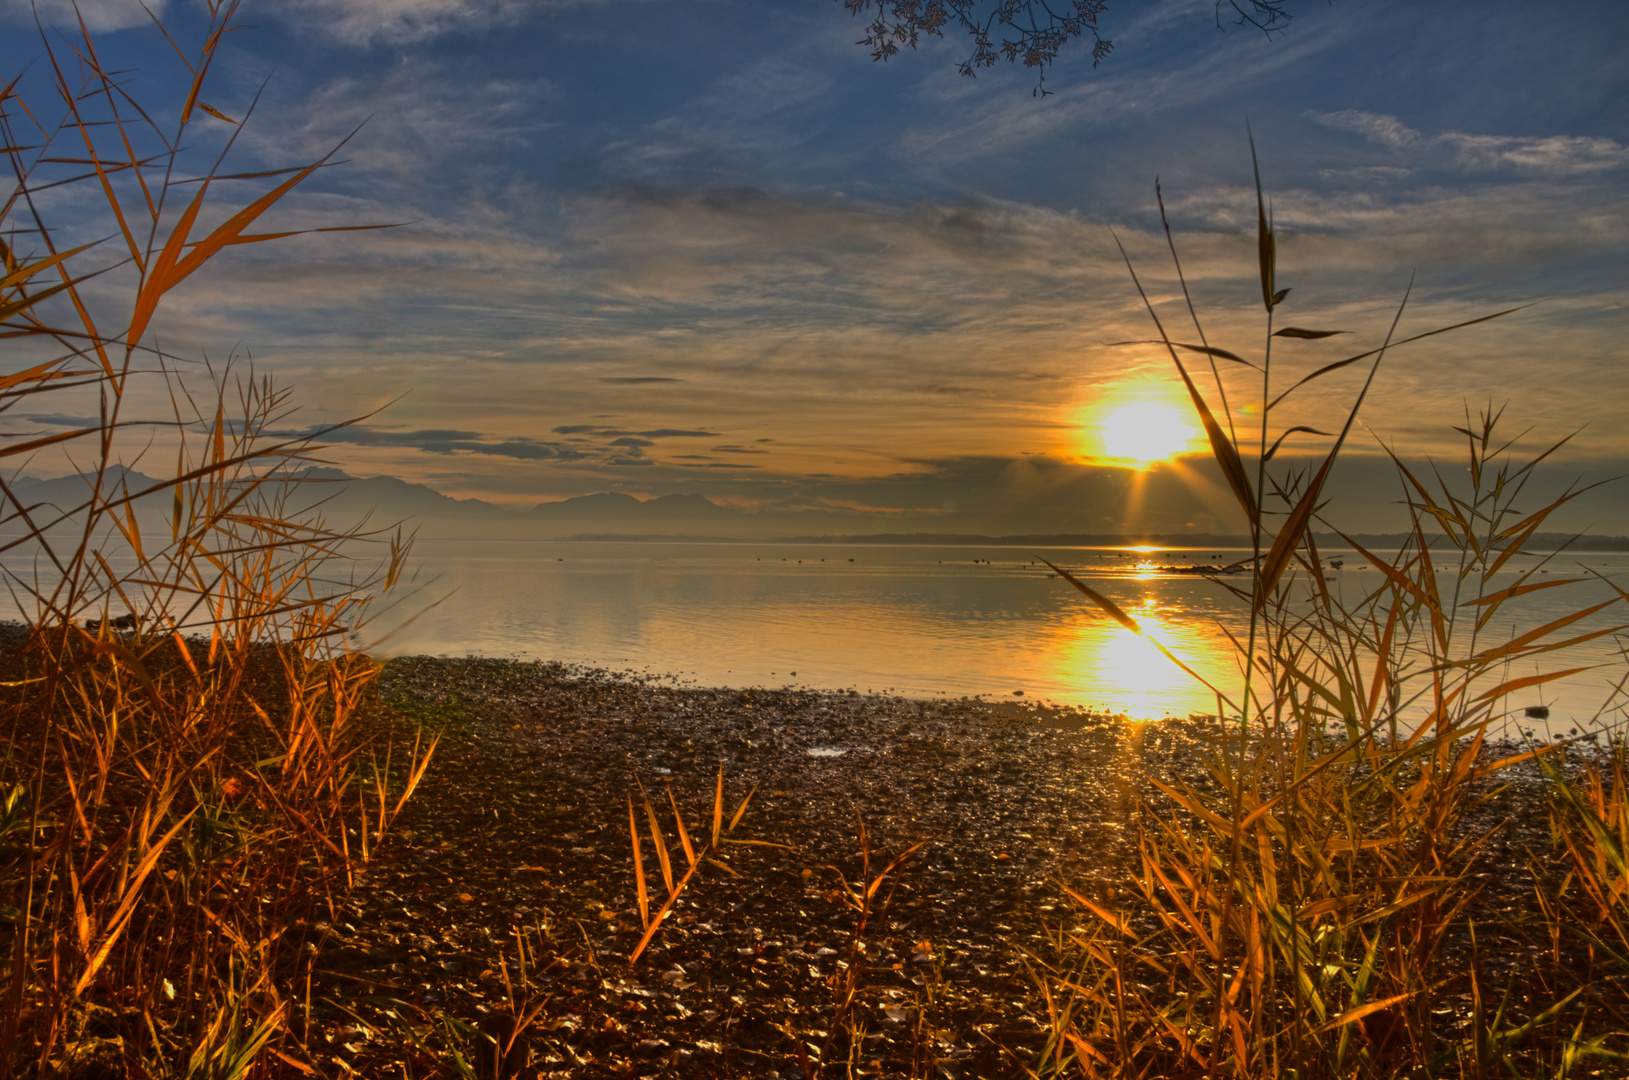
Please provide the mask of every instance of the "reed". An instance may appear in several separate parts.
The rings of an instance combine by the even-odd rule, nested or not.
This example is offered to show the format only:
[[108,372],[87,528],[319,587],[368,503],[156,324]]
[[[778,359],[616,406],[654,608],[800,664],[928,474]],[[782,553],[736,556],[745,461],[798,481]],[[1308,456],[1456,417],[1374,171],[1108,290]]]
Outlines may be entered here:
[[[137,103],[84,27],[63,46],[40,34],[46,90],[30,100],[16,80],[0,88],[0,138],[14,181],[0,208],[0,329],[11,369],[0,377],[0,409],[72,413],[94,399],[97,422],[53,435],[6,437],[0,453],[15,470],[45,450],[65,451],[87,477],[84,499],[68,507],[30,504],[12,472],[0,476],[0,550],[8,586],[30,621],[23,646],[4,655],[0,910],[0,1075],[129,1075],[231,1078],[255,1072],[309,1072],[315,914],[380,842],[424,773],[435,744],[416,743],[403,762],[380,752],[365,721],[377,667],[347,644],[376,594],[396,585],[408,548],[405,537],[325,525],[300,472],[321,449],[319,440],[282,437],[292,406],[288,391],[235,365],[186,364],[159,348],[150,329],[166,298],[228,248],[289,235],[248,231],[327,159],[266,176],[238,177],[221,171],[241,124],[204,100],[238,5],[209,0],[209,25],[190,53],[164,30],[185,70],[178,101]],[[124,468],[163,453],[176,455],[163,480],[135,491]],[[169,400],[170,422],[149,426],[126,419],[128,401]],[[89,203],[99,208],[108,239],[66,247],[60,237],[82,232]],[[368,539],[385,547],[379,570],[357,575],[350,549]],[[188,144],[216,145],[220,156],[199,176],[189,176]],[[157,532],[140,510],[157,500],[168,508],[168,528]],[[167,131],[153,118],[178,117]]]
[[[1420,478],[1394,457],[1411,516],[1411,541],[1393,556],[1351,545],[1378,574],[1374,588],[1353,601],[1330,589],[1310,527],[1338,494],[1328,481],[1381,364],[1391,350],[1429,334],[1395,340],[1406,294],[1382,346],[1286,379],[1284,352],[1335,332],[1274,325],[1287,292],[1276,281],[1276,241],[1258,175],[1258,263],[1266,333],[1256,356],[1211,344],[1182,280],[1196,343],[1176,341],[1130,269],[1254,543],[1250,588],[1216,580],[1251,611],[1249,633],[1235,640],[1242,685],[1230,694],[1215,686],[1220,711],[1233,718],[1218,729],[1209,787],[1155,779],[1161,798],[1145,807],[1138,870],[1113,899],[1066,887],[1087,925],[1031,961],[1052,1031],[1031,1075],[1107,1077],[1575,1076],[1625,1059],[1625,831],[1622,745],[1575,780],[1564,770],[1556,743],[1491,754],[1487,734],[1514,694],[1582,670],[1556,665],[1540,674],[1512,677],[1513,662],[1540,658],[1625,627],[1577,633],[1572,626],[1625,594],[1506,638],[1491,635],[1490,620],[1513,598],[1538,590],[1579,585],[1583,577],[1536,577],[1544,563],[1512,562],[1548,518],[1581,492],[1572,489],[1523,512],[1534,467],[1561,444],[1523,462],[1500,439],[1496,412],[1455,427],[1465,441],[1468,484]],[[1548,777],[1555,837],[1571,868],[1558,876],[1549,851],[1533,851],[1531,903],[1498,911],[1478,902],[1491,874],[1513,872],[1484,858],[1501,825],[1481,820],[1513,809],[1501,778],[1522,765]],[[1358,363],[1369,371],[1345,417],[1288,418],[1286,401],[1300,387]],[[1234,430],[1217,362],[1250,367],[1260,379],[1257,431]],[[1291,436],[1326,433],[1335,441],[1314,472],[1274,474],[1274,456]],[[1054,567],[1109,616],[1139,634],[1143,628],[1110,598]],[[1487,964],[1490,936],[1519,960],[1496,979]],[[1208,363],[1215,390],[1202,390],[1185,356]],[[1524,568],[1509,585],[1494,575],[1514,565]],[[1169,249],[1180,281],[1182,267],[1167,223]]]
[[719,766],[711,809],[711,835],[692,840],[676,798],[670,788],[666,793],[672,815],[675,835],[681,845],[686,863],[682,876],[676,879],[672,857],[660,823],[658,811],[640,784],[639,794],[665,890],[661,904],[654,914],[650,911],[652,896],[647,880],[640,824],[631,792],[627,801],[636,900],[641,918],[642,936],[628,956],[629,966],[635,965],[647,949],[695,876],[705,864],[732,876],[737,875],[727,862],[726,845],[786,846],[769,841],[735,838],[733,833],[744,817],[757,790],[756,784],[742,798],[725,823],[726,802],[724,769]]

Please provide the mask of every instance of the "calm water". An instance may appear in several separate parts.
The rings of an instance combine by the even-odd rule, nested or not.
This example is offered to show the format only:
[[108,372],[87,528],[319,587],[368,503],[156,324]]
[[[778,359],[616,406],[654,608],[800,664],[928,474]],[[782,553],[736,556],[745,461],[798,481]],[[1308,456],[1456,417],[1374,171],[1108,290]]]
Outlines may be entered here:
[[[422,612],[375,643],[387,652],[539,658],[673,675],[701,685],[783,686],[886,691],[912,696],[1013,695],[1146,717],[1216,711],[1215,698],[1141,639],[1120,627],[1031,557],[1041,556],[1083,575],[1215,684],[1230,691],[1240,682],[1225,632],[1245,633],[1244,611],[1221,587],[1199,578],[1151,573],[1153,564],[1225,561],[1234,554],[1209,549],[1153,555],[1093,549],[755,544],[501,542],[429,542],[416,546],[422,591],[399,610]],[[1622,720],[1622,701],[1610,706],[1613,685],[1629,674],[1624,635],[1613,634],[1585,643],[1563,657],[1544,657],[1511,667],[1510,679],[1560,667],[1597,666],[1563,682],[1525,690],[1508,700],[1511,709],[1547,703],[1554,731],[1594,715]],[[1603,582],[1546,590],[1507,605],[1487,631],[1506,641],[1513,633],[1615,595]],[[1575,577],[1580,564],[1623,585],[1629,582],[1629,554],[1564,555],[1548,573]],[[1350,555],[1329,585],[1353,601],[1379,582]],[[1617,604],[1557,635],[1566,638],[1629,621],[1629,606]]]

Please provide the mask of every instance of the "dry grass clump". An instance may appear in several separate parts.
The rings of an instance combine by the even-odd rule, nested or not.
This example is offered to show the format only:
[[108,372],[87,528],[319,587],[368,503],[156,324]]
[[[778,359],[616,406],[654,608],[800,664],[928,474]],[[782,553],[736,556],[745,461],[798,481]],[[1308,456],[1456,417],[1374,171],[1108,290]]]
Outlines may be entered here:
[[719,766],[711,809],[711,829],[698,848],[685,824],[684,816],[671,789],[666,792],[675,831],[687,863],[682,875],[675,880],[675,868],[656,808],[641,784],[640,793],[651,842],[666,892],[661,904],[653,915],[651,908],[651,894],[647,882],[640,825],[631,792],[627,802],[630,839],[636,896],[643,934],[628,956],[630,966],[636,965],[695,875],[706,864],[727,874],[736,874],[725,861],[724,844],[785,847],[768,841],[736,839],[731,836],[743,818],[757,790],[756,784],[741,800],[725,825],[726,802],[724,769]]
[[[1528,592],[1579,584],[1583,577],[1536,577],[1547,561],[1515,560],[1549,515],[1579,493],[1571,490],[1530,512],[1517,509],[1537,459],[1518,463],[1496,437],[1497,414],[1457,428],[1467,443],[1468,486],[1424,482],[1397,461],[1412,518],[1412,540],[1393,556],[1353,547],[1379,574],[1377,587],[1352,601],[1331,588],[1309,527],[1335,493],[1326,483],[1378,366],[1394,343],[1322,367],[1280,391],[1272,350],[1332,333],[1273,325],[1279,303],[1272,224],[1258,201],[1266,338],[1259,362],[1210,344],[1194,313],[1198,345],[1175,342],[1148,305],[1256,544],[1250,588],[1228,587],[1253,613],[1248,637],[1236,641],[1243,689],[1218,704],[1236,720],[1215,748],[1211,786],[1159,782],[1165,799],[1146,808],[1139,873],[1114,895],[1071,892],[1086,924],[1037,961],[1036,980],[1051,1013],[1052,1040],[1031,1067],[1034,1075],[1295,1077],[1562,1076],[1622,1067],[1629,1044],[1625,839],[1629,839],[1622,743],[1574,779],[1561,765],[1556,744],[1497,754],[1486,746],[1489,727],[1506,716],[1507,697],[1584,669],[1559,665],[1518,677],[1512,667],[1625,628],[1575,632],[1576,622],[1628,597],[1619,596],[1506,638],[1488,630],[1503,605]],[[1335,427],[1322,417],[1292,424],[1278,412],[1290,390],[1365,359],[1369,377],[1318,470],[1275,480],[1267,467],[1285,437]],[[1524,810],[1501,785],[1518,768],[1547,777],[1555,834],[1566,865],[1552,852],[1534,851],[1530,871],[1488,857],[1505,813]],[[1253,447],[1215,416],[1181,358],[1187,352],[1259,371],[1261,426]],[[1496,879],[1531,872],[1516,902],[1491,903]],[[1110,616],[1139,633],[1137,623],[1107,597],[1064,574]]]
[[[230,246],[276,238],[247,230],[321,162],[277,174],[276,186],[219,172],[237,124],[200,98],[237,5],[210,2],[211,24],[192,56],[171,40],[188,73],[167,132],[103,64],[87,31],[62,46],[41,34],[50,90],[30,101],[14,82],[0,89],[0,134],[14,182],[0,209],[0,332],[15,370],[0,376],[0,409],[69,413],[95,399],[99,420],[79,429],[0,443],[14,470],[48,447],[65,452],[87,479],[83,499],[72,506],[30,504],[11,473],[0,477],[0,545],[8,586],[31,623],[5,651],[0,717],[5,749],[0,761],[0,1075],[242,1077],[258,1066],[306,1072],[313,912],[382,838],[425,769],[432,746],[374,756],[361,719],[377,671],[345,645],[375,592],[394,586],[407,546],[396,536],[379,573],[355,577],[344,546],[363,537],[300,512],[299,470],[317,446],[275,435],[290,413],[288,396],[269,381],[203,369],[210,392],[197,397],[147,332],[166,295]],[[70,204],[50,189],[68,186],[98,204],[111,238],[66,249],[58,238],[86,221],[53,219]],[[144,384],[174,405],[171,423],[135,425],[123,409]],[[132,491],[124,467],[172,451],[175,469],[153,487]],[[203,177],[186,176],[186,143],[225,144]],[[156,536],[137,510],[157,502],[168,510],[168,529]],[[221,208],[220,192],[236,182],[260,193]]]

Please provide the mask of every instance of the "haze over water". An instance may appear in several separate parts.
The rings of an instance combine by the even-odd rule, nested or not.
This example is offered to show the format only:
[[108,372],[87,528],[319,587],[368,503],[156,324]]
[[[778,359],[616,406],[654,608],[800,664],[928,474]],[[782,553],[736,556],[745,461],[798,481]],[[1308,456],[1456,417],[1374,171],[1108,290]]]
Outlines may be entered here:
[[[1156,565],[1228,562],[1242,553],[1211,548],[1148,554],[1122,550],[839,544],[504,542],[428,541],[416,547],[424,590],[401,606],[403,612],[440,602],[378,643],[388,653],[484,654],[668,674],[698,685],[851,689],[924,697],[985,695],[992,700],[1037,700],[1148,719],[1217,711],[1215,697],[1142,640],[1105,616],[1037,560],[1053,560],[1109,596],[1193,667],[1224,690],[1236,694],[1239,676],[1225,632],[1247,634],[1246,611],[1221,586],[1194,575],[1160,574]],[[1519,715],[1528,705],[1548,704],[1557,734],[1600,713],[1624,667],[1624,637],[1609,634],[1567,653],[1511,666],[1509,678],[1562,667],[1602,666],[1560,682],[1522,692],[1506,704]],[[1613,595],[1601,581],[1543,591],[1506,606],[1487,632],[1501,639]],[[1352,604],[1380,581],[1349,552],[1327,552],[1346,566],[1328,572],[1331,586]],[[1574,574],[1580,564],[1621,583],[1629,573],[1629,554],[1580,553],[1559,558],[1549,572]],[[1627,621],[1619,604],[1566,629],[1567,638]],[[1623,719],[1621,698],[1601,719]]]

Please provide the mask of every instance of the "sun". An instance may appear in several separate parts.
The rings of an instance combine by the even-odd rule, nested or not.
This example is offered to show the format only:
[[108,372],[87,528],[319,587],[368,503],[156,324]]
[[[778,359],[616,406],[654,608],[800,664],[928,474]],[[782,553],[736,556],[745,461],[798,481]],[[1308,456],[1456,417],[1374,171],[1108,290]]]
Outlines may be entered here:
[[1101,433],[1106,454],[1110,458],[1136,463],[1140,468],[1175,456],[1187,450],[1197,432],[1176,409],[1152,402],[1142,402],[1123,406],[1112,413],[1102,422]]

